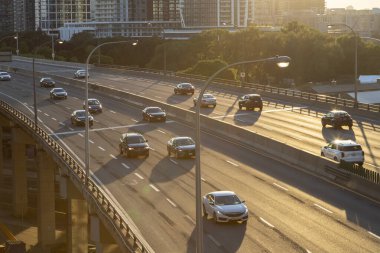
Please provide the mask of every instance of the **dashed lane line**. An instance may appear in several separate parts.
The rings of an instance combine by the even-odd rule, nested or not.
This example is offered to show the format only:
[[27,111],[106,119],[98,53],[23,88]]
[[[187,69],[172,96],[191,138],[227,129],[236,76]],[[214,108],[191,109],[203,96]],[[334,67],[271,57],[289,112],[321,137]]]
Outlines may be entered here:
[[161,133],[166,134],[166,132],[161,130],[156,130]]
[[315,203],[314,202],[314,206],[315,206],[331,214],[333,213],[333,212]]
[[188,215],[183,216],[188,220],[189,220],[191,224],[195,225],[197,223]]
[[40,113],[43,112],[39,109],[36,110]]
[[206,179],[205,179],[201,177],[201,180],[205,182],[206,182]]
[[380,236],[377,235],[369,231],[368,232],[369,234],[380,240]]
[[90,140],[88,141],[93,144],[94,144],[94,141]]
[[173,201],[168,198],[165,199],[174,207],[178,207],[177,206]]
[[59,122],[59,125],[65,126],[65,123],[61,122]]
[[207,235],[212,242],[214,242],[214,244],[218,247],[222,246],[221,245],[211,234],[209,234]]
[[52,120],[57,121],[57,119],[56,118],[52,118]]
[[[74,129],[70,127],[69,126],[69,130],[74,131]],[[56,132],[55,134],[57,134]]]
[[149,186],[157,192],[161,191],[160,190],[152,184],[149,184]]
[[130,169],[130,168],[127,164],[123,163],[122,162],[122,166],[126,168],[126,169]]
[[143,177],[139,174],[138,173],[134,173],[137,177],[143,180],[145,178]]
[[177,165],[178,165],[178,162],[172,159],[169,159],[171,162]]
[[264,219],[265,218],[259,217],[262,222],[264,223],[268,226],[272,228],[274,228],[274,225],[273,225]]
[[105,149],[100,146],[98,146],[99,149],[103,151],[105,151]]
[[112,154],[110,154],[110,157],[114,159],[119,159],[116,157]]
[[276,183],[274,183],[272,184],[279,188],[283,190],[288,191],[288,189]]
[[46,113],[43,114],[48,117],[50,116],[50,115]]
[[84,137],[83,134],[79,133],[78,134],[79,136]]
[[116,114],[116,112],[112,110],[110,110],[111,113]]
[[239,165],[235,163],[228,160],[226,160],[226,162],[236,167],[240,166]]

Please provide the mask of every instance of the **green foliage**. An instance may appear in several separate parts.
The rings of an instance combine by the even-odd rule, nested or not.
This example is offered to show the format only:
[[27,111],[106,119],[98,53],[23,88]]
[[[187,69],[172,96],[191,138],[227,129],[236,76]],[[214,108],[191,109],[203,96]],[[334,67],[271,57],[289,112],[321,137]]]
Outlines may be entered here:
[[[209,77],[210,76],[220,69],[228,65],[227,64],[227,63],[218,59],[214,59],[216,60],[202,60],[196,63],[194,66],[182,71],[181,72],[189,74],[205,76]],[[236,71],[235,71],[228,69],[219,74],[217,77],[220,78],[226,79],[235,80],[236,76]]]

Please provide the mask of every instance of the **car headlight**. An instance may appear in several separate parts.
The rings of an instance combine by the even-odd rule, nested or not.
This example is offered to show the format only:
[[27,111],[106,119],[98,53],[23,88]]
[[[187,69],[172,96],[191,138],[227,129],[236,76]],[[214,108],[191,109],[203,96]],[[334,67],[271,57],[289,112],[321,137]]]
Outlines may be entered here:
[[134,148],[133,147],[129,147],[128,150],[134,150]]
[[146,148],[146,150],[150,148],[148,147],[144,147],[145,150]]
[[177,149],[177,152],[183,152],[183,150],[181,149]]

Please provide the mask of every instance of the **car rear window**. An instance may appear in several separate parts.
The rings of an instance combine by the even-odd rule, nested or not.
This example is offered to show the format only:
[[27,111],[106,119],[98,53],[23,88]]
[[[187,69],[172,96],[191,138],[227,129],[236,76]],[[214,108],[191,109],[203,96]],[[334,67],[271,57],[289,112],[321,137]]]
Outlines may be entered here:
[[362,149],[360,145],[353,145],[351,146],[340,146],[339,149],[341,151],[361,151]]

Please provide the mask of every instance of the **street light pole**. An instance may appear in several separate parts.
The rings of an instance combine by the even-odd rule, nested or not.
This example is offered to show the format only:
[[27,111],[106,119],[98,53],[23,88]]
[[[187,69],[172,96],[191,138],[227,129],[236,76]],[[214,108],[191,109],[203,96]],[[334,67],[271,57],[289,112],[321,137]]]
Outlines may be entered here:
[[19,53],[19,37],[18,33],[15,34],[17,35],[13,38],[16,39],[16,54],[18,57]]
[[196,195],[195,197],[196,201],[196,253],[203,253],[203,235],[202,212],[201,185],[201,178],[200,155],[200,109],[201,101],[202,97],[208,86],[216,76],[220,74],[224,70],[234,66],[241,65],[256,63],[267,62],[276,62],[279,67],[283,68],[288,66],[290,62],[290,57],[286,56],[276,56],[272,57],[263,59],[253,60],[244,61],[233,63],[223,67],[214,73],[206,82],[201,89],[200,93],[199,93],[196,105],[195,124],[195,129],[196,133],[195,138],[196,151],[195,149],[196,157],[195,179]]
[[354,62],[354,107],[357,108],[358,104],[358,79],[357,75],[358,61],[358,36],[357,34],[352,27],[344,23],[339,23],[335,24],[330,24],[329,23],[328,28],[331,28],[335,26],[344,26],[348,28],[354,34],[355,38],[355,43]]
[[89,176],[89,170],[90,164],[89,159],[90,155],[89,146],[89,117],[88,96],[88,67],[90,59],[94,52],[99,48],[105,45],[115,44],[128,43],[132,43],[133,46],[136,46],[138,42],[137,40],[122,40],[124,41],[105,42],[96,46],[89,54],[86,60],[86,67],[85,72],[86,70],[85,85],[85,174],[86,172],[85,183],[86,187],[88,186]]

